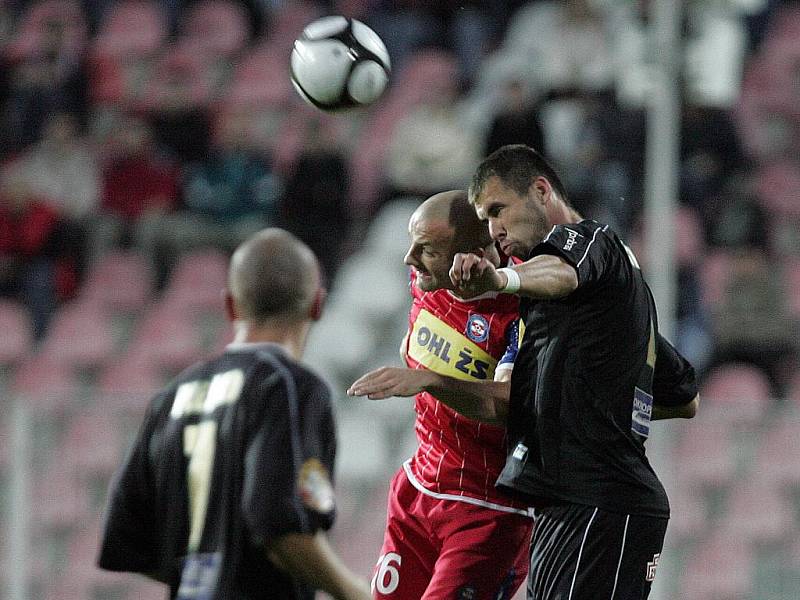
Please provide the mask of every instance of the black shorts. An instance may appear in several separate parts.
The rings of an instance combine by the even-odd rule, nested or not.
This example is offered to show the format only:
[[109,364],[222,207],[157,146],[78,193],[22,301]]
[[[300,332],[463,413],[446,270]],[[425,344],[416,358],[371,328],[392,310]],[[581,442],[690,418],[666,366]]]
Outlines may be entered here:
[[527,600],[643,600],[647,598],[655,575],[667,525],[667,519],[614,513],[583,505],[568,504],[547,507],[537,512],[531,547],[531,558],[527,590]]

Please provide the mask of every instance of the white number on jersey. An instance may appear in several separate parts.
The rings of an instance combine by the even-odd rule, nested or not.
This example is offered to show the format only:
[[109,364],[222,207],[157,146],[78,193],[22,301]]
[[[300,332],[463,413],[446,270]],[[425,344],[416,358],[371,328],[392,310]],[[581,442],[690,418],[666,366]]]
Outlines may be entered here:
[[376,564],[376,572],[371,582],[371,589],[383,595],[387,595],[393,593],[399,585],[400,580],[400,576],[399,572],[393,563],[397,563],[398,568],[401,564],[402,560],[400,555],[396,553],[391,552],[384,555],[380,556]]

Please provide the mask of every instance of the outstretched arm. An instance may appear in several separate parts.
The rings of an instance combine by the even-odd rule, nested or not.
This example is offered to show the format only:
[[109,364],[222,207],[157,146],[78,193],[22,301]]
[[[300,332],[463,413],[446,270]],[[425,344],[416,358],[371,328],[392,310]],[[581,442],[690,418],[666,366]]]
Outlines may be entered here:
[[518,295],[540,299],[553,299],[567,296],[578,287],[577,271],[563,258],[551,255],[538,255],[523,263],[497,270],[489,260],[473,254],[460,253],[455,255],[450,272],[451,281],[462,294],[468,297],[476,296],[489,291],[504,291],[509,281],[509,270],[514,271],[519,279]]
[[346,394],[352,396],[365,396],[373,400],[383,399],[394,396],[407,397],[425,391],[431,394],[444,404],[468,418],[494,424],[504,424],[508,409],[510,383],[503,381],[465,381],[442,375],[428,370],[391,367],[382,367],[364,375],[351,385]]

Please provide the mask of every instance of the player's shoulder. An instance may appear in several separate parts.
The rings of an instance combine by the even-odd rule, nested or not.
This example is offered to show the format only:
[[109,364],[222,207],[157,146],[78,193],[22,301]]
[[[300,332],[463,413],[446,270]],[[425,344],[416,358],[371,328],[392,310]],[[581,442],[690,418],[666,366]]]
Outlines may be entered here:
[[565,239],[570,240],[575,243],[581,238],[585,238],[589,240],[595,239],[602,234],[613,237],[615,234],[609,225],[592,219],[585,219],[578,222],[554,225],[543,241],[548,242]]

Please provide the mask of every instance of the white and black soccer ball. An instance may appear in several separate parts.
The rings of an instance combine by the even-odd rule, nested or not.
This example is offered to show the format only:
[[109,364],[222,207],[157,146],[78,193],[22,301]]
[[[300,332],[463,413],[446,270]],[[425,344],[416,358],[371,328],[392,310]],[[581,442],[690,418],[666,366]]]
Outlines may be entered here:
[[390,59],[384,43],[373,30],[360,21],[339,16],[328,16],[310,23],[295,42],[290,61],[292,83],[302,97],[313,106],[326,111],[338,110],[369,105],[378,99],[387,87],[390,70]]

